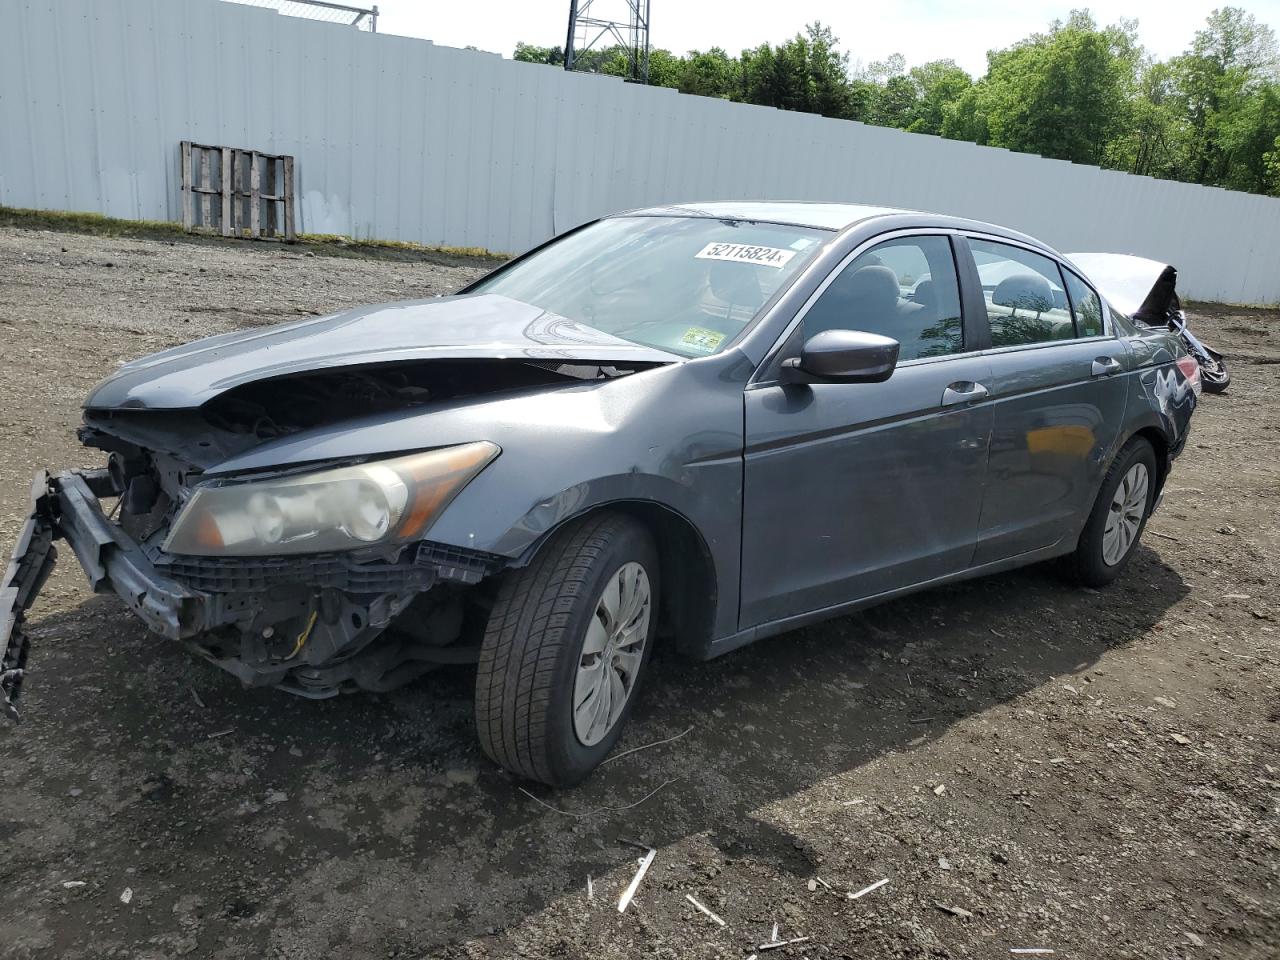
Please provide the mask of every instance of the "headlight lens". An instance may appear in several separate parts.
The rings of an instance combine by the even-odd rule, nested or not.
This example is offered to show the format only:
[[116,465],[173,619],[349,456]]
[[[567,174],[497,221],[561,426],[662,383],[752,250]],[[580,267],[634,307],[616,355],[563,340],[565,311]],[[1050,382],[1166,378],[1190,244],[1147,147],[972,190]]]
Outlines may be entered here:
[[176,519],[162,549],[173,554],[243,556],[311,553],[348,550],[380,543],[399,542],[420,537],[453,497],[501,452],[495,443],[481,441],[393,459],[275,479],[199,487]]

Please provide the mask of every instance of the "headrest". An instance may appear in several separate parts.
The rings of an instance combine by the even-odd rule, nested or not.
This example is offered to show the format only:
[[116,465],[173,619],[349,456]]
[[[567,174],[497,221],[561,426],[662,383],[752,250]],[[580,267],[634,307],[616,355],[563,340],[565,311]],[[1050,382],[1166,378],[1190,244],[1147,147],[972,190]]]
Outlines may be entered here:
[[897,277],[894,271],[886,266],[871,265],[858,268],[851,277],[848,289],[848,296],[854,309],[865,311],[874,315],[882,315],[896,308],[900,292]]
[[1043,312],[1050,310],[1054,307],[1054,298],[1052,286],[1045,277],[1034,273],[1026,273],[1007,277],[998,284],[993,293],[992,302],[997,305]]
[[917,303],[929,307],[937,307],[937,299],[934,282],[931,280],[923,280],[917,284],[912,294],[911,299]]

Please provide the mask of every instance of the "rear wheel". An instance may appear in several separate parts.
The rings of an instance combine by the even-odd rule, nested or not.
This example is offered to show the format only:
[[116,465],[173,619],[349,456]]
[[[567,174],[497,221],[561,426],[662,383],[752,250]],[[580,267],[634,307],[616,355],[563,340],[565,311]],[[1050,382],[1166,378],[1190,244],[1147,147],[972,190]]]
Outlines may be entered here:
[[1148,441],[1139,437],[1130,440],[1120,452],[1105,476],[1096,501],[1075,552],[1069,559],[1073,575],[1083,586],[1098,587],[1108,584],[1120,575],[1136,548],[1154,499],[1156,475],[1155,452]]
[[572,785],[587,776],[612,750],[629,715],[652,648],[657,619],[659,579],[656,548],[645,528],[624,515],[606,512],[569,525],[542,547],[528,567],[512,573],[501,587],[483,638],[477,677],[476,716],[480,744],[492,759],[518,776],[557,786]]

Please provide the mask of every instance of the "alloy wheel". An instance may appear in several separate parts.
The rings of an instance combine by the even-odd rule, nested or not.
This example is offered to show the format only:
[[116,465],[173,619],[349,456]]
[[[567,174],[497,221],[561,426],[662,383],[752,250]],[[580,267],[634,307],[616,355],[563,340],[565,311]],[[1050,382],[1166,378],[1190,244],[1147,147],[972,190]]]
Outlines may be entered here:
[[648,574],[640,563],[628,562],[608,578],[598,599],[583,643],[573,694],[573,718],[575,734],[582,744],[589,747],[599,743],[617,723],[634,689],[644,655],[652,612],[652,591]]
[[1124,559],[1138,535],[1146,510],[1149,481],[1149,474],[1145,463],[1135,463],[1125,474],[1117,488],[1110,505],[1102,539],[1102,560],[1109,566],[1115,566]]

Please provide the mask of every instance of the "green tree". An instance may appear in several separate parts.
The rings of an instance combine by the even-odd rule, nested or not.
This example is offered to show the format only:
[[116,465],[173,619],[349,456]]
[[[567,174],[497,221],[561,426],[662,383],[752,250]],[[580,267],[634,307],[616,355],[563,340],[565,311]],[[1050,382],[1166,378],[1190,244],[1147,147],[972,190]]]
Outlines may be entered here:
[[[1226,7],[1214,10],[1207,19],[1205,28],[1197,32],[1189,50],[1172,62],[1181,108],[1189,128],[1190,178],[1202,184],[1229,184],[1241,180],[1240,164],[1256,173],[1261,167],[1261,154],[1266,151],[1265,127],[1269,116],[1266,88],[1276,83],[1277,49],[1274,32],[1240,8]],[[1242,151],[1253,153],[1242,157]]]
[[948,135],[964,135],[984,143],[1081,163],[1102,163],[1110,143],[1127,124],[1130,93],[1134,84],[1138,53],[1131,23],[1100,29],[1087,11],[1073,11],[1066,23],[1055,22],[1047,33],[1037,34],[1009,48],[988,54],[989,72],[976,86]]
[[738,60],[719,47],[713,47],[704,52],[692,50],[682,62],[683,67],[678,87],[681,92],[724,99],[732,99],[740,94],[742,87],[742,67]]
[[518,42],[513,55],[513,59],[518,61],[562,66],[564,61],[564,52],[562,47],[543,47],[527,44],[523,42]]
[[940,60],[926,63],[910,69],[908,76],[915,90],[915,105],[914,114],[904,128],[913,132],[942,135],[948,112],[956,110],[956,105],[973,84],[971,76],[951,60]]
[[825,116],[848,118],[852,111],[851,88],[848,76],[848,54],[839,50],[838,40],[829,28],[815,22],[806,27],[805,32],[776,47],[766,43],[741,54],[742,100],[781,109],[818,113]]

